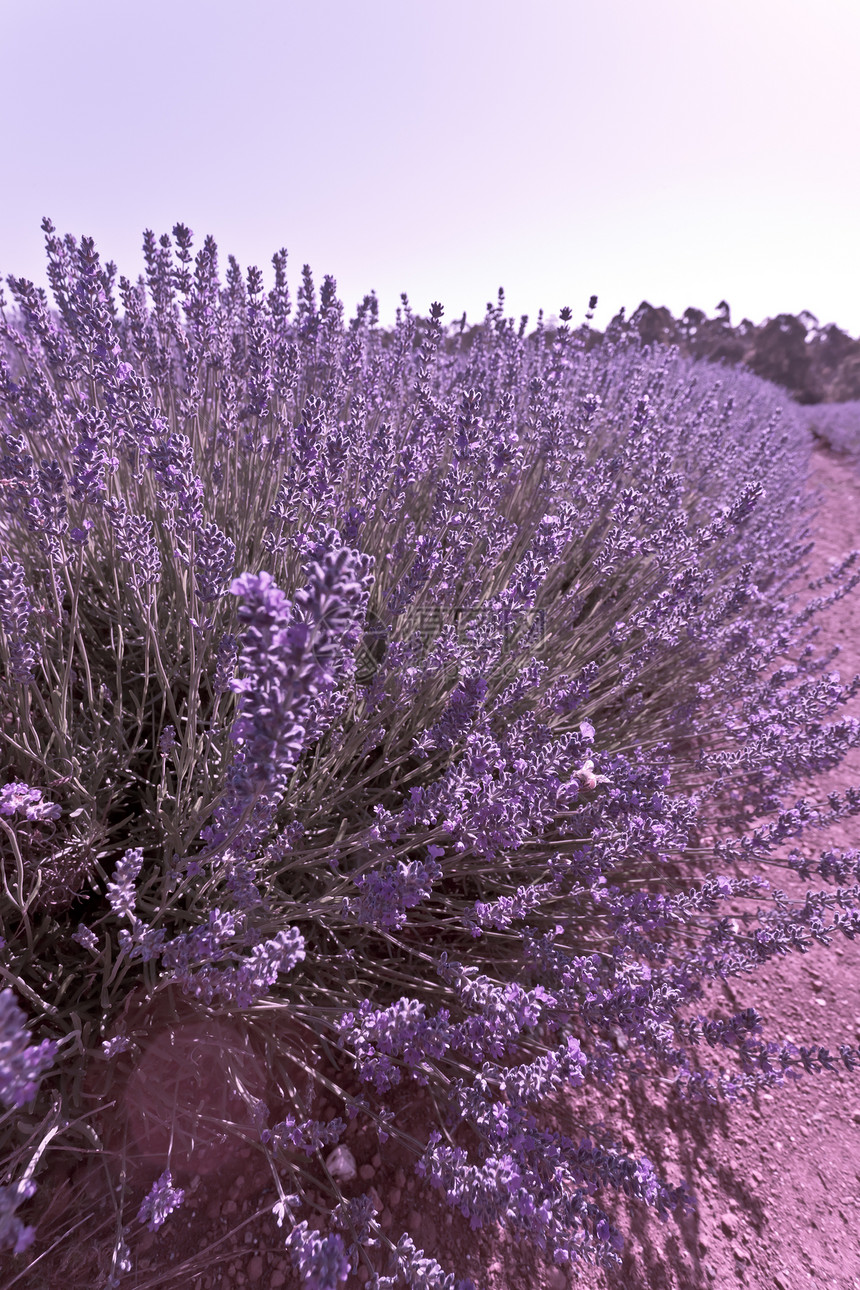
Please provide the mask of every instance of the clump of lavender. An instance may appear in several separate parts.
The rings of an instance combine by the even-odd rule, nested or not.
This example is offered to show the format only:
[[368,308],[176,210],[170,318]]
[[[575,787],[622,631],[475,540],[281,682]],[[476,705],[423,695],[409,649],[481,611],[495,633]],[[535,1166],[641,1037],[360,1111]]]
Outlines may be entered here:
[[[564,308],[555,331],[504,318],[502,292],[476,334],[443,325],[440,304],[418,318],[404,296],[393,331],[380,330],[372,294],[347,325],[330,276],[318,294],[306,265],[294,313],[281,250],[272,291],[231,257],[223,285],[212,238],[194,256],[187,228],[144,240],[146,275],[134,283],[44,220],[54,310],[30,282],[8,278],[16,310],[0,328],[0,649],[5,777],[0,796],[6,1046],[0,1092],[10,1107],[29,1097],[30,1134],[10,1114],[0,1119],[4,1237],[21,1253],[30,1237],[16,1216],[48,1138],[73,1153],[88,1132],[79,1097],[84,1072],[135,1047],[130,997],[157,1006],[179,991],[197,1016],[229,1018],[275,1073],[296,1066],[353,1116],[398,1136],[387,1094],[406,1078],[431,1088],[441,1115],[415,1165],[474,1226],[504,1224],[555,1262],[617,1262],[621,1240],[601,1202],[605,1186],[639,1197],[663,1218],[692,1202],[684,1183],[673,1186],[619,1149],[561,1137],[539,1122],[542,1099],[557,1088],[667,1077],[687,1099],[736,1098],[834,1062],[825,1049],[764,1040],[754,1009],[722,1022],[696,1012],[705,977],[735,975],[860,926],[857,854],[824,857],[816,873],[849,885],[762,909],[767,881],[701,873],[704,857],[772,862],[777,843],[860,805],[860,794],[782,809],[793,785],[860,743],[856,720],[824,721],[856,692],[815,655],[815,613],[855,585],[854,552],[831,575],[827,594],[798,609],[788,590],[810,548],[809,437],[785,396],[749,374],[712,369],[610,334],[595,349]],[[286,1075],[280,1093],[295,1112],[275,1124],[267,1102],[234,1080],[254,1115],[254,1149],[288,1161],[294,1191],[282,1192],[274,1213],[306,1286],[337,1285],[375,1247],[390,1263],[370,1284],[454,1286],[454,1275],[379,1227],[369,1195],[345,1199],[334,1159],[346,1122],[309,1119]],[[137,1221],[157,1228],[182,1201],[168,1147],[160,1179],[140,1202]],[[325,1237],[295,1213],[322,1174],[334,1205]],[[701,1069],[695,1048],[701,1038],[736,1057],[738,1073]],[[356,1099],[322,1073],[323,1050],[367,1085]],[[129,1226],[118,1212],[111,1286],[127,1271]],[[447,1131],[464,1119],[483,1144],[472,1159]],[[315,1157],[316,1175],[286,1153]],[[744,908],[743,932],[723,913]]]
[[826,444],[831,450],[856,462],[860,459],[860,400],[850,400],[845,402],[816,404],[799,407],[799,414],[816,438]]

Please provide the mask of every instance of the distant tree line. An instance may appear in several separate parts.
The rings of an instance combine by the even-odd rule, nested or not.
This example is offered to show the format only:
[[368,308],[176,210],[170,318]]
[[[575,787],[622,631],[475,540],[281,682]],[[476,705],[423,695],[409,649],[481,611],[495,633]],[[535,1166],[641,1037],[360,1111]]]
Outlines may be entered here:
[[677,321],[665,307],[655,308],[644,300],[629,319],[625,319],[623,308],[609,324],[606,334],[635,330],[647,344],[676,344],[683,354],[733,366],[741,366],[786,389],[797,402],[804,405],[860,400],[860,344],[834,324],[820,326],[816,317],[806,310],[795,316],[783,313],[758,325],[745,318],[736,326],[731,325],[729,305],[723,300],[717,307],[716,317],[708,318],[703,311],[689,307]]

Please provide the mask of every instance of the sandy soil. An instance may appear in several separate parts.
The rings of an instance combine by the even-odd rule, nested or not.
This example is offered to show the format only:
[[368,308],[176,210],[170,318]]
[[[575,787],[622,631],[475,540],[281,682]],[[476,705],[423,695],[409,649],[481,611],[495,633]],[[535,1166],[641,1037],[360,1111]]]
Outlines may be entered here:
[[[345,1190],[352,1195],[370,1188],[379,1203],[382,1225],[395,1240],[405,1228],[429,1256],[490,1290],[558,1290],[572,1284],[591,1290],[684,1290],[735,1285],[792,1290],[811,1285],[841,1290],[860,1290],[860,1073],[815,1074],[742,1105],[688,1108],[656,1094],[650,1082],[637,1094],[573,1096],[552,1105],[552,1121],[571,1132],[584,1121],[603,1121],[628,1150],[648,1155],[668,1181],[690,1180],[699,1208],[690,1219],[661,1226],[643,1206],[633,1206],[611,1194],[605,1202],[627,1236],[623,1268],[619,1275],[581,1267],[572,1272],[537,1264],[531,1250],[494,1231],[474,1232],[413,1174],[407,1152],[351,1125],[346,1138],[361,1173]],[[270,1208],[278,1196],[263,1158],[248,1150],[212,1164],[187,1152],[189,1199],[154,1235],[132,1222],[132,1271],[120,1284],[140,1290],[294,1287],[298,1284]],[[707,1011],[718,1016],[752,1005],[764,1016],[766,1037],[827,1045],[860,1042],[860,946],[842,938],[829,949],[816,945],[808,955],[792,955],[744,981],[712,985]],[[103,1257],[114,1224],[101,1166],[85,1159],[39,1188],[51,1205],[34,1201],[26,1221],[39,1220],[34,1256],[57,1242],[55,1249],[24,1271],[25,1260],[0,1262],[0,1284],[8,1290],[64,1290],[105,1285]],[[860,545],[860,471],[821,447],[814,451],[811,483],[828,497],[808,578],[827,572],[831,561]],[[853,596],[831,608],[821,639],[842,644],[844,653],[834,665],[846,681],[860,670],[860,597]],[[399,1125],[426,1142],[426,1105],[418,1088],[398,1090]],[[860,823],[850,821],[803,840],[809,853],[859,844]],[[811,788],[813,796],[860,783],[859,752]],[[778,869],[767,874],[793,898],[802,898],[809,885]],[[126,1181],[132,1196],[157,1173],[143,1163]],[[346,1284],[359,1287],[369,1278],[364,1268]],[[209,1094],[198,1082],[193,1093],[200,1105]],[[314,1112],[330,1119],[336,1108],[324,1105]],[[461,1126],[453,1140],[464,1146],[469,1138]],[[64,1238],[64,1231],[82,1219],[78,1234]],[[860,716],[860,697],[849,710]]]

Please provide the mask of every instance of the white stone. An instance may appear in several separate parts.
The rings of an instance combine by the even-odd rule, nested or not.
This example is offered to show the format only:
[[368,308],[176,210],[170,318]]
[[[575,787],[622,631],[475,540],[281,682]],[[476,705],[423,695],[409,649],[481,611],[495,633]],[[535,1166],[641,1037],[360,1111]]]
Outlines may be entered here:
[[334,1148],[326,1160],[327,1167],[332,1176],[343,1182],[349,1182],[357,1176],[357,1166],[354,1156],[348,1147],[341,1145]]

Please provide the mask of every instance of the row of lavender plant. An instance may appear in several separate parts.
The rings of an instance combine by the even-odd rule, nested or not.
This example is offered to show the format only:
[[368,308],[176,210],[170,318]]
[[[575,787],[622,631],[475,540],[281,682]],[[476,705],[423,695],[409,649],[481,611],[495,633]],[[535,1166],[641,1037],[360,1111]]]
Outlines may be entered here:
[[860,399],[834,403],[823,403],[804,406],[801,410],[801,415],[815,437],[836,453],[847,458],[856,464],[860,456]]
[[[826,1051],[766,1039],[752,1008],[719,1022],[696,1011],[706,977],[742,975],[778,955],[858,930],[858,853],[825,854],[815,872],[846,886],[762,908],[767,880],[715,872],[736,860],[773,864],[776,844],[860,806],[860,794],[782,809],[792,785],[860,743],[855,719],[827,721],[860,687],[826,671],[837,651],[816,655],[816,613],[856,584],[853,551],[805,606],[788,591],[810,549],[809,437],[785,397],[761,381],[611,338],[590,351],[566,308],[554,332],[505,318],[502,292],[471,344],[437,304],[417,318],[404,295],[393,331],[381,330],[373,294],[347,323],[331,276],[318,293],[307,265],[293,310],[280,250],[272,289],[232,259],[222,285],[212,238],[193,256],[190,230],[144,239],[146,275],[135,283],[44,221],[54,310],[29,281],[7,279],[16,312],[1,315],[6,357],[0,368],[0,637],[5,783],[0,789],[3,907],[0,1010],[0,1236],[22,1256],[35,1238],[25,1214],[45,1152],[100,1146],[79,1101],[83,1071],[135,1050],[123,1006],[134,991],[154,1000],[178,986],[204,1015],[229,1016],[265,1053],[269,1070],[291,1061],[385,1135],[400,1135],[385,1095],[406,1077],[431,1088],[441,1117],[416,1165],[474,1225],[502,1223],[556,1261],[618,1262],[621,1238],[596,1196],[608,1184],[667,1214],[693,1203],[687,1188],[656,1177],[648,1160],[550,1132],[533,1112],[553,1088],[666,1079],[687,1099],[737,1098],[834,1061]],[[378,1226],[369,1194],[346,1198],[327,1161],[347,1126],[294,1114],[279,1122],[254,1098],[255,1146],[272,1160],[288,1247],[308,1286],[335,1286],[375,1247],[390,1264],[370,1285],[470,1285]],[[168,1161],[136,1219],[157,1228],[182,1200]],[[311,1055],[323,1046],[351,1064],[368,1091],[354,1099],[329,1082]],[[324,1237],[294,1213],[322,1173],[335,1207]],[[131,1224],[118,1212],[109,1286],[128,1270]],[[737,1073],[700,1068],[701,1036],[736,1059]],[[471,1160],[447,1131],[464,1118],[483,1145]],[[289,1146],[315,1158],[315,1175],[287,1157]]]

